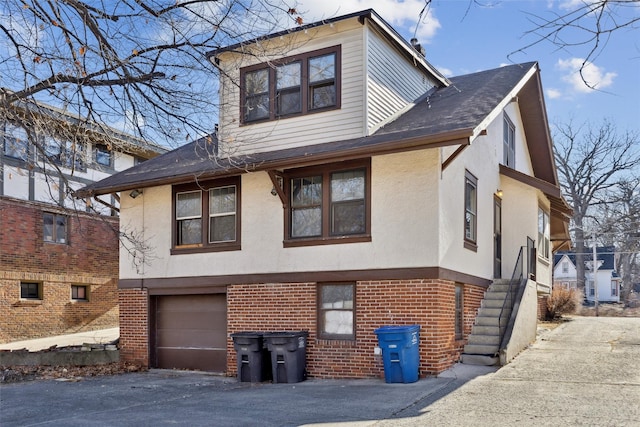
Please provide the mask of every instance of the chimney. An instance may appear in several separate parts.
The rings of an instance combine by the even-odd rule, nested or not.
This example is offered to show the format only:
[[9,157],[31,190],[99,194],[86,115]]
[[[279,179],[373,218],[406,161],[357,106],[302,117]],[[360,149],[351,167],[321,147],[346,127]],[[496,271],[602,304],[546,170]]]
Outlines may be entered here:
[[410,41],[411,44],[416,51],[423,57],[425,57],[425,51],[423,47],[419,44],[417,39],[416,38],[412,38]]

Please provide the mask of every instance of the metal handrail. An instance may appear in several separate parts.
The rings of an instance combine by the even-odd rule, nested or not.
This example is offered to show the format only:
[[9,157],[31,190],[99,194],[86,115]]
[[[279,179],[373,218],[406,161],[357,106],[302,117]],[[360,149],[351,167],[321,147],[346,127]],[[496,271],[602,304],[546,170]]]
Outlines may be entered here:
[[503,339],[507,321],[503,323],[503,319],[507,314],[507,307],[508,309],[508,315],[510,315],[515,303],[515,295],[518,289],[518,286],[523,282],[524,272],[524,258],[527,247],[523,245],[520,249],[514,270],[511,278],[509,282],[509,285],[506,296],[501,309],[499,317],[499,324],[500,340]]

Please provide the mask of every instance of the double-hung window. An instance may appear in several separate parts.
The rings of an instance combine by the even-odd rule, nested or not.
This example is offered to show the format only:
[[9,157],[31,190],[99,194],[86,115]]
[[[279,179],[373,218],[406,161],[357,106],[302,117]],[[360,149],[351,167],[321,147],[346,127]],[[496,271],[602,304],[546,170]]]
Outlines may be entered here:
[[286,220],[288,226],[285,245],[291,245],[323,243],[335,243],[370,240],[370,164],[368,160],[353,162],[339,167],[329,166],[287,171],[285,189],[289,199]]
[[539,257],[545,260],[549,260],[551,250],[550,249],[550,235],[549,214],[541,208],[539,208],[538,213],[538,253]]
[[43,215],[43,238],[45,242],[66,244],[68,242],[67,237],[67,217],[64,215],[44,212]]
[[339,283],[335,284],[324,284],[318,285],[318,337],[322,339],[338,339],[351,340],[355,339],[355,284],[351,283]]
[[241,122],[245,124],[299,115],[340,108],[340,46],[331,47],[244,68],[240,70],[241,78]]
[[467,171],[466,170],[465,177],[464,202],[465,203],[464,222],[464,245],[466,249],[477,250],[477,178]]
[[240,179],[236,177],[200,183],[175,186],[173,190],[174,194],[174,204],[173,253],[226,250],[233,250],[240,249]]
[[513,123],[505,113],[503,116],[503,164],[511,168],[515,168],[515,127]]

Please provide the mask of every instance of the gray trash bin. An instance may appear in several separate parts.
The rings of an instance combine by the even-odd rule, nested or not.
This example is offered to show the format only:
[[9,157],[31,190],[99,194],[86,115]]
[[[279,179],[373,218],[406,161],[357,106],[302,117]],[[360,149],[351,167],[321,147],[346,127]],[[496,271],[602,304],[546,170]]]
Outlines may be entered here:
[[269,361],[269,355],[264,342],[262,332],[254,332],[246,331],[231,334],[234,344],[237,360],[237,379],[241,382],[261,382],[269,380],[271,371]]
[[271,354],[271,360],[272,378],[274,383],[294,383],[303,381],[306,376],[306,352],[308,331],[299,331],[295,332],[271,332],[263,334],[268,349]]

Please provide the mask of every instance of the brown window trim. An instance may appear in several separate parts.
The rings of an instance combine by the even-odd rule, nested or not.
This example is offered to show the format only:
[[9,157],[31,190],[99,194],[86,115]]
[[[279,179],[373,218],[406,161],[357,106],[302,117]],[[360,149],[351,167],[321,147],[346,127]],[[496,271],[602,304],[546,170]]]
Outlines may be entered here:
[[[284,172],[284,191],[287,198],[286,208],[284,212],[285,238],[283,244],[284,248],[291,247],[351,243],[369,242],[372,240],[371,233],[371,159],[364,159],[305,168],[288,170]],[[358,169],[364,169],[365,173],[365,232],[360,234],[346,235],[330,235],[330,184],[331,173]],[[291,238],[291,179],[310,175],[322,175],[323,179],[322,208],[322,217],[321,236]]]
[[[170,251],[171,255],[187,254],[241,250],[241,180],[239,176],[234,177],[179,185],[172,187],[172,247]],[[234,185],[236,188],[236,240],[231,242],[208,243],[209,223],[209,207],[208,190],[214,188],[227,186]],[[202,199],[202,219],[201,242],[198,244],[176,245],[177,237],[176,229],[177,225],[176,218],[176,193],[200,190]]]
[[[335,282],[333,283],[319,283],[316,285],[317,303],[317,340],[324,340],[334,342],[339,341],[348,342],[352,342],[356,340],[356,333],[357,327],[356,323],[357,319],[356,313],[357,301],[357,287],[355,282]],[[322,306],[322,294],[321,290],[323,286],[335,286],[338,285],[349,285],[353,287],[353,303],[351,309],[344,309],[350,311],[353,317],[352,332],[351,334],[331,334],[323,332],[323,327],[324,317],[322,314],[323,309]]]
[[[463,219],[463,226],[464,248],[477,252],[478,244],[477,246],[478,218],[478,179],[466,169],[465,174],[463,197],[464,202],[463,203],[464,212]],[[466,236],[466,222],[467,208],[466,204],[467,194],[467,184],[468,182],[472,183],[475,189],[475,209],[474,216],[474,239],[471,239]]]
[[[265,63],[258,64],[246,67],[240,69],[240,103],[239,112],[241,125],[248,125],[276,120],[283,118],[295,117],[310,114],[339,109],[341,108],[341,46],[337,45]],[[330,54],[335,52],[335,80],[336,100],[335,105],[327,107],[314,109],[310,108],[308,96],[310,87],[308,75],[308,60],[311,58]],[[300,89],[301,93],[301,112],[282,115],[278,115],[276,111],[276,67],[279,65],[285,65],[299,60],[302,64]],[[260,70],[261,69],[269,69],[269,117],[250,121],[245,120],[244,102],[245,96],[245,74],[249,72]]]

